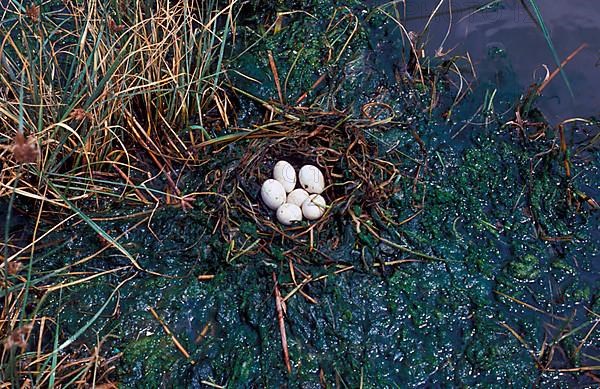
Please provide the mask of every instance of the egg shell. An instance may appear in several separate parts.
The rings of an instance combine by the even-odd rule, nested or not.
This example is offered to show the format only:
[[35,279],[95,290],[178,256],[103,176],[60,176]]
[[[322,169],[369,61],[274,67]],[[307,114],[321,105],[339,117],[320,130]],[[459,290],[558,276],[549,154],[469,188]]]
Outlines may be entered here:
[[282,160],[276,163],[273,169],[273,178],[278,181],[282,184],[286,192],[289,193],[294,190],[297,181],[296,172],[292,165],[286,161]]
[[287,202],[293,204],[298,205],[296,206],[301,207],[304,201],[309,197],[309,193],[303,189],[298,188],[289,193],[287,197]]
[[302,213],[301,209],[297,205],[289,203],[283,203],[277,210],[276,215],[279,222],[285,225],[290,225],[294,222],[302,220]]
[[274,210],[286,202],[286,193],[284,188],[281,183],[276,180],[272,179],[267,179],[263,184],[261,188],[261,195],[262,199],[267,206],[267,207]]
[[325,185],[324,177],[322,172],[314,165],[304,165],[300,170],[298,176],[300,183],[301,187],[309,193],[319,194],[323,192]]
[[316,194],[312,194],[306,199],[302,205],[302,213],[305,218],[309,220],[315,220],[320,218],[324,214],[327,205],[325,199],[320,195]]

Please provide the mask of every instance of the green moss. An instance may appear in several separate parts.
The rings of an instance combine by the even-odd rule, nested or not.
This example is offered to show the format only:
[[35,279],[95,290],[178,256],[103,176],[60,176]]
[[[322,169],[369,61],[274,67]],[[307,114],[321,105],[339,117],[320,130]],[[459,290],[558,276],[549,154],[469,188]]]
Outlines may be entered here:
[[577,271],[576,270],[573,266],[569,264],[563,259],[559,259],[552,262],[551,266],[555,269],[559,270],[567,274],[572,276],[576,275]]
[[137,340],[126,343],[123,347],[123,352],[122,363],[120,367],[123,373],[130,376],[139,377],[130,385],[126,383],[126,387],[154,387],[160,382],[164,380],[164,377],[170,375],[173,366],[179,358],[171,340],[167,336],[160,334],[144,336]]
[[520,280],[530,281],[534,280],[538,277],[540,273],[539,266],[540,262],[539,259],[532,255],[526,255],[522,257],[509,263],[509,271],[512,276]]
[[240,226],[240,232],[249,235],[254,238],[257,238],[257,229],[255,224],[250,222],[243,222]]
[[[234,75],[236,85],[260,98],[279,100],[270,66],[269,51],[276,66],[284,99],[292,104],[303,94],[310,91],[307,101],[311,101],[329,85],[336,84],[341,92],[339,98],[346,103],[342,96],[350,88],[343,83],[352,83],[354,79],[345,79],[343,70],[350,62],[358,60],[367,43],[365,32],[358,24],[358,19],[353,16],[352,9],[356,7],[363,8],[361,2],[345,2],[343,7],[338,7],[335,1],[315,1],[299,5],[294,2],[287,1],[275,6],[273,10],[265,13],[271,22],[275,22],[275,13],[302,9],[302,12],[289,12],[281,17],[281,28],[277,31],[255,31],[251,28],[242,26],[237,39],[239,51],[244,51],[244,55],[235,58],[230,66],[238,72],[253,78],[259,82],[248,82],[247,78]],[[326,81],[321,83],[316,90],[311,91],[312,86],[326,72],[328,76]],[[254,7],[265,9],[263,2],[255,2]],[[245,50],[250,44],[257,43],[249,52]]]

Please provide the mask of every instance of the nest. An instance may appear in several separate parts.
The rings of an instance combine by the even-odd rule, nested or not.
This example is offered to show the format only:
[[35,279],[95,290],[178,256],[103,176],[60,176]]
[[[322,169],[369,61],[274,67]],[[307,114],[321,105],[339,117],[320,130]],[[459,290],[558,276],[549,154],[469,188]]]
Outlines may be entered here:
[[[382,219],[388,218],[390,213],[386,211],[387,200],[397,192],[400,173],[398,166],[399,154],[381,152],[374,136],[366,136],[365,127],[375,130],[363,121],[351,120],[341,114],[317,112],[309,114],[302,112],[302,119],[288,119],[267,123],[254,130],[228,137],[228,141],[235,140],[235,150],[243,150],[232,167],[219,175],[218,182],[213,182],[212,190],[223,194],[226,200],[220,208],[223,212],[219,219],[225,233],[237,230],[244,221],[254,223],[261,235],[275,238],[280,235],[297,240],[310,232],[311,242],[314,234],[318,233],[319,239],[338,239],[348,220],[355,221],[374,212]],[[329,206],[321,218],[315,221],[304,221],[288,228],[277,222],[274,211],[269,209],[262,201],[260,194],[261,185],[266,179],[271,178],[274,165],[278,160],[285,160],[291,163],[297,171],[305,164],[311,164],[320,168],[325,177],[326,188],[322,194]]]

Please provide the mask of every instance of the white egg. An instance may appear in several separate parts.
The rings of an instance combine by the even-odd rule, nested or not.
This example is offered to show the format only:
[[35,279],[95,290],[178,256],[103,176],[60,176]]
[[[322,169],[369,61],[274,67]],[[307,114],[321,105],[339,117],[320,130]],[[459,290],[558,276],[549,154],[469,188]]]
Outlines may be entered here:
[[299,206],[289,203],[283,203],[277,210],[276,215],[279,222],[285,225],[291,225],[293,222],[302,220],[302,212]]
[[298,205],[296,206],[301,207],[303,203],[309,196],[308,192],[303,189],[298,188],[289,193],[287,197],[287,202],[293,204]]
[[295,170],[291,164],[283,160],[276,163],[273,170],[273,178],[281,183],[287,193],[291,192],[295,188],[297,179]]
[[325,199],[320,195],[316,194],[312,194],[306,199],[302,205],[302,213],[306,219],[311,220],[315,220],[320,218],[324,214],[327,205]]
[[261,188],[261,196],[265,204],[271,209],[276,209],[280,206],[285,203],[286,199],[286,193],[284,188],[281,183],[276,180],[272,179],[267,179],[263,184]]
[[314,193],[319,194],[323,192],[325,185],[324,177],[322,173],[316,166],[310,165],[304,165],[299,172],[299,179],[301,187],[310,193]]

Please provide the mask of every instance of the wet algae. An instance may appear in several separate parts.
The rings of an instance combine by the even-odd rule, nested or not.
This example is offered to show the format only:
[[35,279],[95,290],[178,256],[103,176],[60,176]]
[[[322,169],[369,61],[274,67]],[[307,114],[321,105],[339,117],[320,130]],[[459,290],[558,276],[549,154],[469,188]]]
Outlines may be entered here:
[[[394,69],[377,69],[369,26],[376,16],[364,17],[357,3],[340,10],[334,2],[317,2],[301,8],[312,14],[292,13],[277,33],[259,30],[255,9],[248,14],[229,66],[262,83],[235,78],[235,85],[262,99],[278,99],[267,57],[270,50],[282,76],[292,70],[284,98],[294,100],[312,87],[323,71],[343,69],[343,80],[331,78],[309,93],[306,101],[327,106],[358,106],[373,99],[374,84],[397,116],[385,133],[366,132],[384,153],[390,147],[414,158],[426,158],[427,170],[416,180],[407,159],[395,162],[405,172],[386,211],[396,225],[357,205],[352,213],[365,214],[385,239],[396,244],[386,244],[364,227],[359,232],[347,214],[340,214],[336,224],[341,243],[335,247],[317,236],[317,246],[328,258],[298,248],[303,258],[297,267],[313,277],[328,276],[302,288],[314,301],[295,293],[287,302],[286,326],[292,373],[286,373],[274,306],[272,273],[276,273],[284,296],[293,289],[287,254],[295,248],[287,241],[268,241],[270,256],[254,249],[233,257],[231,240],[238,248],[261,239],[261,227],[238,213],[239,231],[227,241],[217,230],[214,210],[224,205],[218,196],[199,197],[192,211],[163,207],[136,215],[124,205],[112,212],[132,216],[126,221],[102,221],[102,227],[121,235],[151,213],[152,218],[127,234],[125,246],[143,268],[166,276],[138,273],[111,296],[118,284],[132,274],[129,260],[110,249],[75,269],[123,269],[52,295],[45,304],[44,313],[57,316],[61,336],[70,337],[102,308],[102,312],[75,344],[94,344],[97,336],[104,338],[108,355],[120,355],[115,378],[125,387],[204,387],[209,383],[231,387],[360,387],[472,387],[554,385],[561,387],[590,381],[582,373],[562,373],[551,370],[589,365],[599,354],[600,335],[594,331],[584,340],[600,309],[598,215],[583,203],[579,209],[568,201],[567,191],[574,189],[564,170],[563,155],[555,146],[555,133],[530,142],[497,121],[449,142],[448,125],[442,118],[443,109],[428,112],[430,89],[388,80]],[[41,265],[51,271],[95,252],[105,244],[81,223],[63,232],[70,237],[65,251],[48,253]],[[214,169],[234,169],[245,143],[241,142],[221,151],[212,161],[184,177],[181,183],[189,193],[203,188],[203,177]],[[255,122],[261,106],[241,96],[239,121]],[[147,307],[153,307],[190,356],[179,351]],[[326,27],[345,14],[356,16],[360,26],[352,36],[354,18],[346,17],[343,31]],[[597,172],[598,158],[588,166],[573,166],[575,173]],[[269,14],[299,8],[278,1]],[[270,17],[262,2],[251,2],[250,6]],[[251,49],[251,30],[262,38]],[[350,266],[354,269],[337,274],[333,271]],[[556,346],[556,355],[549,355],[549,345]],[[411,129],[418,133],[421,143],[415,142]],[[208,274],[215,278],[199,280],[198,276]]]
[[[557,375],[540,373],[527,349],[500,324],[505,323],[517,331],[530,346],[540,351],[547,324],[562,322],[522,306],[505,296],[525,301],[556,316],[570,316],[578,306],[592,307],[598,296],[598,284],[583,284],[583,273],[594,274],[593,259],[599,249],[586,233],[587,220],[580,215],[546,218],[546,222],[578,235],[577,242],[561,243],[561,251],[533,235],[531,216],[520,207],[514,208],[517,198],[502,191],[522,188],[518,159],[526,159],[523,148],[504,142],[492,142],[493,137],[461,154],[444,153],[445,167],[431,166],[432,175],[422,184],[427,187],[426,206],[419,217],[392,232],[409,247],[435,255],[441,261],[422,261],[389,266],[383,272],[363,265],[364,248],[371,252],[372,260],[406,258],[389,247],[382,247],[370,234],[349,237],[348,246],[329,253],[342,263],[356,265],[356,269],[336,276],[317,263],[303,268],[315,276],[330,273],[327,281],[311,283],[304,290],[319,301],[315,305],[297,294],[288,301],[286,322],[293,373],[288,377],[283,365],[272,297],[271,272],[276,271],[283,286],[291,281],[275,245],[272,257],[249,255],[227,264],[227,243],[211,233],[211,222],[200,204],[187,215],[176,209],[162,209],[154,216],[151,227],[161,243],[143,231],[135,231],[129,248],[145,269],[172,274],[178,278],[139,276],[122,287],[115,321],[116,302],[106,309],[106,317],[95,322],[94,330],[116,336],[110,342],[114,353],[124,352],[119,367],[120,382],[127,386],[201,386],[202,380],[234,386],[319,385],[320,381],[356,386],[362,381],[374,387],[402,385],[451,385],[466,386],[507,384],[518,386],[554,380]],[[115,276],[111,284],[104,280],[73,288],[62,297],[61,328],[66,333],[74,333],[105,300],[118,280]],[[188,359],[179,352],[146,307],[154,307],[192,356]],[[558,192],[554,204],[545,201],[543,210],[532,204],[532,212],[557,212],[565,207]],[[410,184],[397,198],[398,206],[410,208],[414,194]],[[552,178],[546,170],[530,184],[544,188]],[[579,311],[572,325],[593,319]],[[82,239],[70,249],[84,250],[90,239]],[[198,282],[196,275],[215,274],[213,280]],[[109,258],[100,258],[97,266],[108,267]],[[244,233],[255,234],[256,229],[246,224]],[[508,173],[503,164],[513,166],[513,174]],[[573,349],[584,334],[576,334]],[[205,325],[209,331],[197,341]],[[569,382],[563,375],[559,382]],[[576,251],[577,265],[572,263]]]

